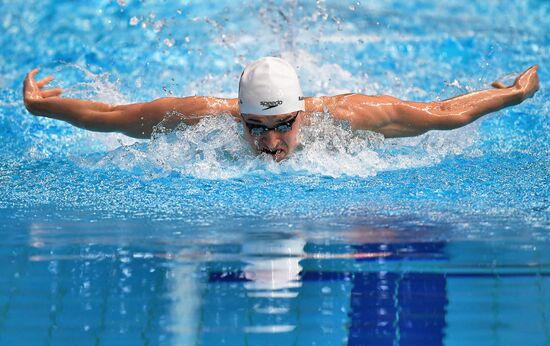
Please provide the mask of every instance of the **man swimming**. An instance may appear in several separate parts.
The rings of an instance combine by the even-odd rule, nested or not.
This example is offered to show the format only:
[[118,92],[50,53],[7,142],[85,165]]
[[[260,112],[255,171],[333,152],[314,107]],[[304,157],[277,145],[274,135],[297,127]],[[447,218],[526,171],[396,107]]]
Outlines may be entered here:
[[61,98],[62,88],[43,89],[53,79],[52,75],[36,82],[35,77],[39,70],[35,69],[28,73],[24,81],[23,97],[26,108],[31,114],[62,120],[84,129],[103,132],[119,132],[135,138],[150,138],[155,126],[162,122],[165,127],[172,129],[182,122],[190,125],[198,123],[203,117],[224,114],[228,114],[243,123],[245,137],[255,152],[269,154],[275,161],[280,161],[291,154],[299,144],[299,129],[313,113],[327,111],[337,120],[349,121],[353,129],[369,130],[380,133],[386,137],[416,136],[431,130],[448,130],[465,126],[482,116],[509,106],[516,105],[533,96],[539,87],[537,65],[525,70],[510,87],[498,82],[491,83],[494,89],[477,91],[441,101],[427,102],[404,101],[390,96],[371,96],[360,94],[347,94],[317,97],[304,97],[294,68],[282,58],[266,57],[251,63],[245,67],[239,82],[238,99],[226,99],[207,96],[175,97],[160,98],[151,102],[123,105],[112,105],[91,101],[69,98]]

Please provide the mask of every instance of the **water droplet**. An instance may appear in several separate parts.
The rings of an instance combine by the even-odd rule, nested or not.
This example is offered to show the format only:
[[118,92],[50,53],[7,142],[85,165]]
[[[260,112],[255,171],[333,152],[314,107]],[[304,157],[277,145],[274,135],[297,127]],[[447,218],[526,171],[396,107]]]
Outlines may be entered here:
[[154,23],[154,25],[153,30],[158,33],[159,32],[163,29],[164,25],[163,21],[160,21],[160,20]]
[[135,16],[131,18],[129,24],[132,26],[134,26],[138,24],[139,23],[139,19]]
[[173,39],[165,38],[167,39],[163,39],[165,40],[163,41],[166,46],[171,47],[175,44],[175,40]]

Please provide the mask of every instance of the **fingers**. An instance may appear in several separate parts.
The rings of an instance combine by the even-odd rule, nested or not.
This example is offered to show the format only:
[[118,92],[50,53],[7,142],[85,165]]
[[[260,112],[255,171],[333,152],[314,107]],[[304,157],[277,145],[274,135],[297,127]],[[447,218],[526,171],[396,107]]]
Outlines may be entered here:
[[35,83],[34,78],[39,71],[39,70],[40,69],[36,68],[32,70],[31,70],[26,76],[24,80],[24,90],[26,90],[30,89],[33,84]]
[[51,89],[42,91],[41,94],[43,98],[54,97],[59,96],[63,91],[63,89],[59,88],[54,88],[56,89]]
[[36,69],[31,70],[28,74],[29,77],[34,78],[37,73],[38,73],[40,69],[38,68],[34,68]]
[[537,71],[539,67],[536,63],[535,65],[532,66],[527,69],[523,72],[522,72],[520,76],[522,75],[534,73],[537,73]]
[[34,68],[36,69],[31,70],[27,75],[25,79],[27,82],[27,80],[31,81],[29,80],[34,80],[34,79],[36,75],[39,71],[39,68]]
[[37,82],[37,86],[40,88],[41,88],[53,80],[54,80],[54,77],[52,76],[48,76],[43,79]]

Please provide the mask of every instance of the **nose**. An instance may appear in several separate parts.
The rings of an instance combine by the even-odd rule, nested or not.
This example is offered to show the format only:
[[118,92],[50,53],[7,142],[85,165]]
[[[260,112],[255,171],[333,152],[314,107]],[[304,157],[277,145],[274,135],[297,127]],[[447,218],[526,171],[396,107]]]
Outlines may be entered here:
[[262,135],[261,139],[263,143],[267,148],[271,150],[277,147],[279,143],[280,140],[278,135],[276,131],[271,130],[266,132]]

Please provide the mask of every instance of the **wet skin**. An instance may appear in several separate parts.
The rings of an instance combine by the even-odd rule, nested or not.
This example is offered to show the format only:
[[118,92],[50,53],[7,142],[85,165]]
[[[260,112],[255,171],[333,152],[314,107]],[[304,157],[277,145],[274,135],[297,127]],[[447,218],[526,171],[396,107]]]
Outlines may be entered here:
[[[245,138],[257,153],[266,153],[279,162],[292,153],[299,143],[299,129],[306,118],[314,112],[327,112],[337,120],[349,121],[353,129],[366,130],[377,132],[387,137],[401,137],[416,136],[431,130],[450,130],[464,126],[487,114],[521,103],[535,94],[540,87],[537,72],[538,66],[534,65],[526,70],[517,77],[513,84],[508,86],[498,81],[491,84],[492,89],[480,90],[441,101],[425,102],[407,101],[384,95],[376,96],[357,94],[346,94],[331,96],[305,97],[305,112],[300,112],[289,132],[267,131],[256,137],[252,136],[245,124]],[[135,138],[150,138],[156,126],[162,122],[166,129],[176,128],[182,122],[191,125],[196,124],[204,117],[215,115],[230,115],[237,121],[253,123],[272,128],[289,119],[293,114],[283,114],[275,116],[262,116],[240,113],[238,99],[234,98],[230,99],[207,96],[169,97],[147,102],[124,105],[112,105],[86,100],[60,97],[62,89],[46,89],[45,87],[54,77],[49,76],[41,80],[34,80],[39,69],[33,69],[26,77],[23,84],[23,100],[26,108],[32,114],[65,121],[84,129],[102,132],[119,132]]]
[[[247,114],[241,114],[242,123],[243,123],[245,139],[258,154],[265,154],[271,156],[275,161],[279,162],[290,155],[299,144],[299,136],[300,126],[303,120],[304,112],[300,111],[297,116],[295,112],[272,116],[266,116]],[[253,136],[250,130],[246,124],[261,125],[265,126],[269,128],[273,128],[294,118],[295,115],[296,119],[293,123],[291,129],[286,132],[280,132],[272,129],[265,132],[258,136]]]

